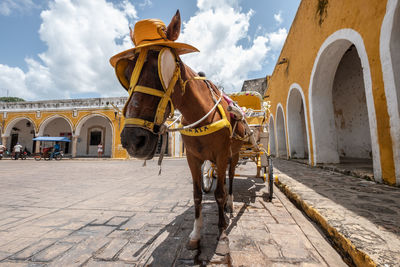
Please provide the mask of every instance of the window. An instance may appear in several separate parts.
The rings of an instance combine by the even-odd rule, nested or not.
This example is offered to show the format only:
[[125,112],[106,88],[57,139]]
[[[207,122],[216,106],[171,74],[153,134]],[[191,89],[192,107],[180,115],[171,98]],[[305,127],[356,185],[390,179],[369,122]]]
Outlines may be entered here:
[[91,146],[95,145],[96,146],[100,143],[101,143],[102,132],[100,131],[94,131],[90,132],[90,144]]

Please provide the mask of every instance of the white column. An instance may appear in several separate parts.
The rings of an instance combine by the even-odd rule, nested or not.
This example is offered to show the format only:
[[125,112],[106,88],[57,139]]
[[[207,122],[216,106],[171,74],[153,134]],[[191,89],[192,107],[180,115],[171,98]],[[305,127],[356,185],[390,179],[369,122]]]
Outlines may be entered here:
[[6,148],[7,146],[7,140],[9,136],[3,135],[2,136],[2,143]]
[[77,135],[73,135],[72,138],[72,156],[73,158],[76,157],[77,151],[77,143],[78,137]]

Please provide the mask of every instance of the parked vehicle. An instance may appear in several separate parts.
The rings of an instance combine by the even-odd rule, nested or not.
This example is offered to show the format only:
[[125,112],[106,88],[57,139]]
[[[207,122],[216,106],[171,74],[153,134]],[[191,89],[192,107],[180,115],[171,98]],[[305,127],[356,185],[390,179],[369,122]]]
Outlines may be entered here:
[[[46,147],[41,150],[41,152],[37,153],[34,154],[34,159],[38,161],[42,159],[46,160],[50,160],[53,158],[56,160],[61,160],[64,156],[64,154],[62,150],[55,151],[53,146],[49,146],[51,147]],[[64,137],[37,137],[33,139],[34,141],[49,142],[56,142],[56,143],[55,147],[59,146],[57,144],[57,142],[71,142],[68,138]]]

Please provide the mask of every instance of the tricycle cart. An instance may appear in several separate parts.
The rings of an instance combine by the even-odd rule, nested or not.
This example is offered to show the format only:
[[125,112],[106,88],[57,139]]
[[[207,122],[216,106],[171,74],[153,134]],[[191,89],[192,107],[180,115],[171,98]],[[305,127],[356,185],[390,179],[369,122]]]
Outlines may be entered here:
[[[61,160],[63,157],[63,153],[62,151],[52,152],[53,148],[53,146],[49,146],[51,147],[43,147],[39,153],[34,153],[34,159],[38,161],[42,159],[46,160],[50,160],[51,159],[51,155],[53,152],[53,158],[56,160]],[[55,143],[56,142],[70,142],[70,139],[69,139],[65,137],[51,137],[45,136],[47,137],[39,137],[33,138],[34,141],[49,142]]]

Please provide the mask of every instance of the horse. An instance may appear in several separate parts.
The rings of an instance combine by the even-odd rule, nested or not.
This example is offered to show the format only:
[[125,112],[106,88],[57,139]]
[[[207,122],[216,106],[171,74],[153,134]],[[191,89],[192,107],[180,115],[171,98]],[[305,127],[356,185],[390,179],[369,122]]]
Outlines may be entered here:
[[[118,65],[113,57],[110,61],[115,67],[121,64],[122,68],[116,68],[117,75],[121,83],[130,92],[130,96],[124,108],[125,125],[121,133],[121,144],[131,156],[141,159],[151,159],[155,152],[160,135],[165,129],[165,122],[174,109],[179,110],[183,117],[181,122],[183,126],[198,122],[195,128],[181,130],[182,137],[186,150],[186,155],[193,182],[193,194],[195,209],[195,217],[193,229],[189,236],[188,249],[198,249],[201,236],[200,231],[203,225],[202,216],[202,174],[201,167],[204,161],[208,160],[216,164],[217,176],[217,181],[214,193],[216,202],[218,206],[218,216],[219,242],[228,242],[225,231],[228,225],[223,209],[233,211],[233,201],[232,188],[235,169],[239,159],[239,153],[246,131],[243,125],[234,120],[228,111],[228,101],[222,96],[222,92],[210,81],[201,79],[198,74],[180,60],[177,46],[169,45],[179,38],[181,23],[180,14],[178,10],[167,27],[158,28],[157,32],[168,42],[165,46],[162,42],[144,46],[130,52],[118,60],[122,63]],[[227,196],[225,189],[226,173],[229,165],[229,191]],[[135,26],[135,31],[130,30],[131,40],[139,47],[135,33],[138,22]],[[208,126],[215,124],[221,125],[217,128]],[[205,132],[199,136],[196,131]]]

